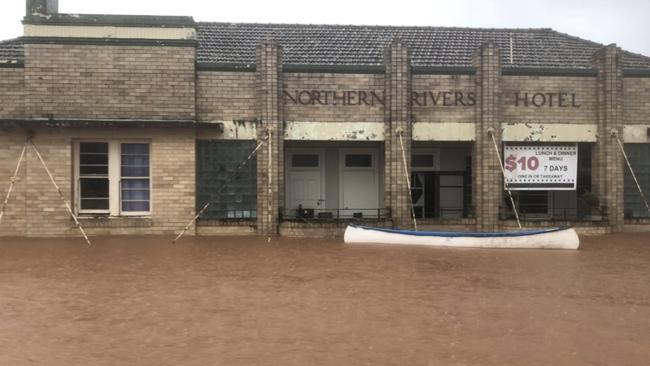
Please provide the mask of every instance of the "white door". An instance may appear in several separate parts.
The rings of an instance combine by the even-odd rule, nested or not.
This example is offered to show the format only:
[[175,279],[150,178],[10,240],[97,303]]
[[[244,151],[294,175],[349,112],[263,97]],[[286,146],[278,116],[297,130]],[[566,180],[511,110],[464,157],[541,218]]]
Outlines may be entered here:
[[321,195],[321,176],[320,171],[291,171],[289,174],[289,195],[290,199],[288,208],[292,209],[300,207],[318,209],[321,205],[322,200]]
[[379,184],[377,153],[377,149],[343,149],[340,154],[340,165],[341,169],[340,188],[340,205],[343,210],[342,215],[347,216],[362,215],[362,217],[376,217],[378,208],[380,207],[379,202],[378,188]]
[[296,209],[300,206],[307,209],[323,209],[323,205],[325,201],[324,192],[324,169],[323,152],[320,150],[308,149],[295,149],[288,150],[286,158],[286,208],[291,210]]

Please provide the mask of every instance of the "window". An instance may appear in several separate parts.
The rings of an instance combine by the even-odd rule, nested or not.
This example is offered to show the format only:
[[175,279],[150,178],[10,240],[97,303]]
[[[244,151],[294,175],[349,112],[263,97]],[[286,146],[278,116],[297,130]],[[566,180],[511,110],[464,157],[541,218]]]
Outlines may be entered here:
[[319,154],[292,154],[292,167],[298,168],[300,167],[319,168]]
[[[413,171],[438,171],[440,166],[440,148],[413,148],[411,156],[411,167]],[[456,156],[452,156],[450,162],[451,163],[446,165],[452,165],[456,166],[457,163]],[[451,154],[455,154],[455,152]]]
[[108,143],[79,143],[79,206],[80,210],[90,213],[101,213],[109,211],[109,173],[108,164],[109,160],[108,151]]
[[208,209],[201,215],[201,219],[255,219],[257,214],[257,172],[255,154],[245,165],[241,165],[255,148],[255,141],[227,140],[197,140],[196,183],[197,191],[196,204],[197,210],[201,209],[206,203],[210,202]]
[[372,154],[345,154],[345,167],[361,167],[372,168]]
[[76,170],[77,182],[75,188],[77,194],[76,206],[79,214],[99,214],[115,216],[122,215],[147,215],[151,212],[150,195],[151,186],[150,173],[150,144],[142,142],[133,142],[123,143],[115,141],[83,141],[76,144],[77,158]]
[[527,215],[547,215],[549,210],[548,207],[548,191],[517,191],[519,211],[524,217]]
[[433,168],[434,166],[434,158],[433,154],[413,154],[412,157],[412,167],[428,167]]
[[121,192],[120,197],[122,212],[150,212],[150,206],[149,152],[149,145],[141,143],[127,143],[121,145],[121,181],[120,188]]
[[[650,144],[646,143],[629,143],[625,145],[625,150],[642,190],[648,198],[650,196]],[[626,218],[646,218],[650,217],[642,197],[628,167],[624,166],[624,213]]]

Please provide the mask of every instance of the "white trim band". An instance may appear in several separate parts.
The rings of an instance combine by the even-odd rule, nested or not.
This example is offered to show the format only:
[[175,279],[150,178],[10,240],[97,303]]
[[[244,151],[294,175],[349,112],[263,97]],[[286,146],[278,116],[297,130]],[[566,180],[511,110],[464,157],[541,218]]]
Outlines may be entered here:
[[50,37],[73,38],[106,38],[129,39],[146,39],[169,40],[187,40],[196,39],[196,30],[193,28],[173,28],[151,27],[126,27],[104,26],[76,26],[54,25],[42,25],[24,24],[24,36],[29,37]]

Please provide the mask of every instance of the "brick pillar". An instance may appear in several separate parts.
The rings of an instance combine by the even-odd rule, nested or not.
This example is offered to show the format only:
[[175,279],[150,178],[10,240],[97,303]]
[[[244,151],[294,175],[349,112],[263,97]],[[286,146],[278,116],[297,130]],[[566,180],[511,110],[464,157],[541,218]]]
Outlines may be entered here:
[[282,77],[282,49],[272,40],[265,40],[257,47],[256,68],[256,106],[257,128],[257,143],[263,141],[271,130],[270,151],[268,143],[257,152],[257,234],[262,235],[278,235],[279,208],[281,205],[283,181],[283,139],[284,135],[281,99]]
[[613,44],[602,48],[594,53],[592,60],[594,67],[598,69],[597,86],[597,106],[598,140],[594,147],[592,158],[592,189],[598,196],[602,205],[606,207],[610,228],[614,231],[621,231],[624,221],[624,160],[612,131],[616,131],[621,139],[623,139],[623,118],[622,111],[623,81],[621,65],[621,51]]
[[498,148],[501,149],[500,107],[500,51],[493,43],[487,43],[476,50],[473,59],[473,63],[476,68],[476,93],[477,97],[476,110],[476,139],[473,152],[473,198],[477,223],[477,231],[494,231],[498,229],[498,214],[503,192],[503,182],[497,154],[492,139],[488,132],[491,128],[494,132]]
[[410,173],[411,155],[412,125],[411,120],[412,115],[409,100],[411,92],[411,78],[410,55],[409,49],[398,39],[394,39],[386,49],[384,54],[385,72],[385,149],[385,205],[391,209],[394,225],[403,228],[412,227],[411,207],[410,194],[406,180],[401,146],[397,131],[402,131],[402,138],[408,167]]

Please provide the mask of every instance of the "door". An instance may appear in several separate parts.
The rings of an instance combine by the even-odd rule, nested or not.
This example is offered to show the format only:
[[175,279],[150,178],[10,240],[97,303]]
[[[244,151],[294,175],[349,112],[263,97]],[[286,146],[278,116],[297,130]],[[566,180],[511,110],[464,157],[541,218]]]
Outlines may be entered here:
[[319,171],[291,171],[289,174],[289,194],[290,199],[289,204],[289,208],[294,209],[300,206],[303,208],[316,209],[320,208],[322,200],[321,195],[321,177]]
[[296,149],[288,151],[286,169],[287,173],[286,186],[286,209],[293,210],[301,207],[304,209],[323,209],[323,205],[325,201],[324,192],[324,167],[323,154],[321,150],[305,149]]
[[378,188],[379,184],[377,155],[377,150],[371,149],[342,149],[340,153],[340,165],[341,169],[340,180],[340,205],[342,209],[342,216],[347,217],[363,218],[366,217],[377,217],[379,205],[379,195]]
[[439,194],[440,216],[443,218],[463,218],[464,183],[464,179],[463,175],[440,175],[439,180]]

